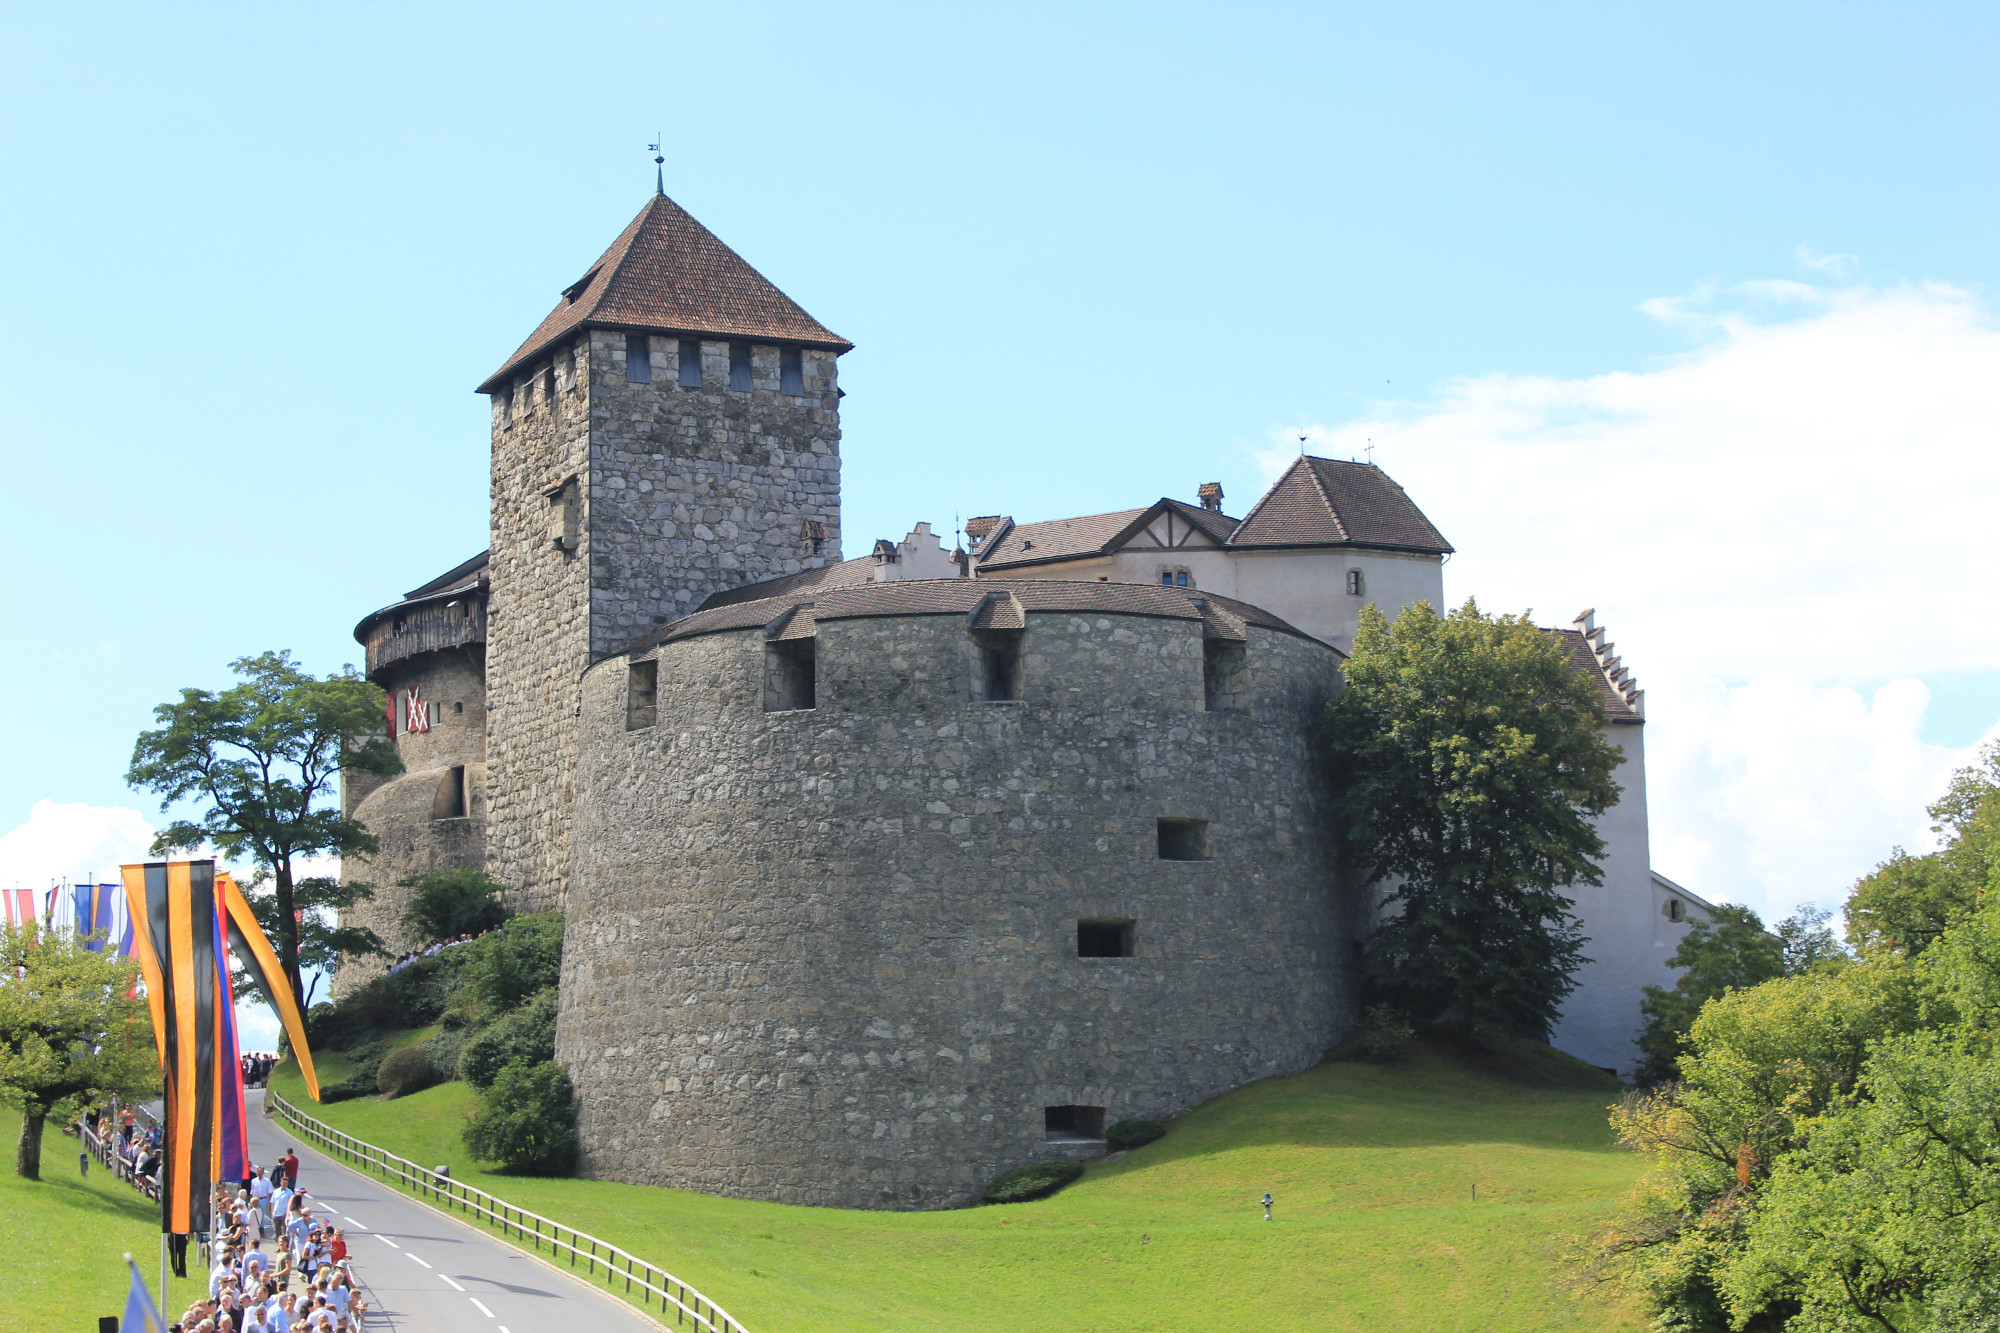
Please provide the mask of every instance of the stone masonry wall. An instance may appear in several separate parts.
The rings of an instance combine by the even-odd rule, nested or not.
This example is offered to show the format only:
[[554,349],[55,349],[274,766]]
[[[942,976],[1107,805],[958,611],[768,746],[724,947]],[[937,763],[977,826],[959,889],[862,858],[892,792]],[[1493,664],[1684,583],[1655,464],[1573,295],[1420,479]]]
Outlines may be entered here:
[[[702,341],[703,385],[684,388],[679,382],[679,339],[651,338],[650,382],[632,384],[625,375],[625,334],[592,331],[592,470],[590,501],[591,648],[595,655],[617,651],[694,609],[712,593],[840,560],[840,440],[835,356],[830,352],[802,351],[803,395],[780,392],[780,349],[752,343],[752,390],[731,390],[729,342]],[[819,524],[824,534],[817,552],[806,534],[808,519]]]
[[[485,733],[486,717],[482,652],[476,647],[446,653],[428,654],[400,665],[383,684],[397,693],[416,684],[422,696],[439,704],[440,721],[427,732],[398,734],[396,745],[406,771],[385,782],[369,778],[366,793],[348,810],[381,842],[378,854],[343,858],[342,882],[363,882],[374,888],[375,896],[343,912],[341,921],[374,930],[394,957],[412,945],[399,924],[409,894],[397,885],[401,879],[439,869],[478,868],[484,864],[486,799]],[[340,999],[387,969],[386,959],[347,959],[336,971],[333,996]],[[463,817],[434,819],[440,787],[450,780],[454,766],[463,766],[468,805]]]
[[[563,903],[570,869],[578,687],[586,663],[687,612],[712,592],[839,558],[838,406],[832,354],[805,352],[805,395],[779,393],[777,348],[754,347],[755,388],[730,390],[727,342],[705,342],[704,386],[684,389],[678,382],[677,340],[653,338],[650,382],[627,382],[624,333],[589,330],[556,356],[555,409],[544,406],[542,364],[530,365],[515,387],[511,425],[496,396],[492,480],[492,593],[489,605],[489,868],[522,910],[545,910]],[[554,540],[563,503],[569,504],[572,550]],[[815,556],[805,533],[809,518],[826,534]],[[567,500],[548,494],[574,477]]]
[[[817,635],[817,707],[789,713],[762,712],[766,644],[755,629],[682,640],[658,649],[658,724],[626,731],[627,660],[599,664],[585,679],[575,875],[569,905],[557,1053],[578,1088],[586,1174],[791,1203],[920,1209],[968,1203],[997,1172],[1035,1160],[1098,1149],[1045,1141],[1044,1107],[1103,1106],[1106,1119],[1171,1116],[1248,1080],[1309,1067],[1344,1033],[1350,1011],[1349,958],[1357,924],[1337,886],[1307,729],[1338,681],[1335,654],[1316,642],[1252,627],[1247,654],[1251,702],[1244,713],[1204,712],[1199,624],[1128,616],[1029,615],[1021,702],[972,702],[973,645],[960,616],[822,621]],[[1212,860],[1167,862],[1156,855],[1159,817],[1207,819]],[[1135,957],[1079,958],[1078,919],[1135,920]]]
[[553,540],[551,491],[574,478],[577,514],[586,506],[590,415],[587,359],[581,341],[557,350],[553,364],[561,371],[553,404],[540,391],[544,363],[531,364],[509,395],[495,393],[491,482],[491,581],[488,605],[487,871],[509,888],[509,903],[520,910],[544,910],[558,903],[568,859],[576,684],[588,655],[587,529],[577,528],[573,550]]

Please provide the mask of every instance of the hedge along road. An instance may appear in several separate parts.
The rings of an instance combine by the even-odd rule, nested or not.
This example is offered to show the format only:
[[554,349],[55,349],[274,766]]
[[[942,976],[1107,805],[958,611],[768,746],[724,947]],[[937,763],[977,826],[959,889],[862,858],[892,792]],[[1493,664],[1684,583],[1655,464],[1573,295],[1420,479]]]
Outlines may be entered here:
[[275,1162],[291,1146],[300,1158],[300,1180],[314,1214],[344,1228],[355,1273],[373,1307],[366,1322],[371,1333],[467,1330],[471,1333],[540,1333],[563,1328],[620,1333],[660,1333],[660,1326],[608,1293],[535,1260],[506,1244],[341,1165],[299,1140],[283,1138],[286,1127],[263,1114],[263,1091],[249,1091],[251,1159],[260,1164]]

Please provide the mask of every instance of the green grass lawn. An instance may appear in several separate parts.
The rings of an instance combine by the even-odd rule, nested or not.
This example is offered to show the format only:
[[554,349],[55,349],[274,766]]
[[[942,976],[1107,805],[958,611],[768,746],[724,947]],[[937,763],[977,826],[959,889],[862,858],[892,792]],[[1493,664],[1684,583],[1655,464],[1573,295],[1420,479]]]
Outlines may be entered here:
[[[1035,1203],[926,1213],[863,1212],[759,1203],[616,1183],[495,1176],[470,1159],[457,1136],[474,1099],[466,1084],[447,1084],[389,1103],[370,1098],[315,1108],[305,1102],[294,1066],[281,1067],[272,1086],[311,1115],[422,1164],[449,1162],[457,1178],[608,1240],[676,1272],[759,1332],[950,1329],[981,1333],[1054,1323],[1067,1330],[1187,1330],[1229,1326],[1271,1330],[1639,1330],[1639,1315],[1565,1295],[1556,1259],[1567,1238],[1601,1221],[1640,1174],[1640,1159],[1613,1148],[1605,1114],[1618,1085],[1544,1048],[1528,1047],[1506,1072],[1425,1050],[1390,1068],[1341,1063],[1249,1085],[1181,1117],[1165,1139],[1090,1171],[1061,1195]],[[1276,1196],[1276,1221],[1266,1224],[1256,1200],[1267,1189]]]
[[[129,1289],[129,1273],[121,1256],[130,1251],[150,1285],[158,1282],[160,1243],[158,1207],[93,1161],[87,1179],[78,1175],[78,1140],[62,1135],[52,1122],[43,1135],[40,1182],[23,1180],[13,1173],[14,1149],[20,1134],[19,1112],[0,1107],[0,1132],[6,1146],[4,1175],[0,1175],[0,1329],[30,1332],[95,1328],[97,1316],[122,1314]],[[176,1284],[184,1297],[194,1290],[190,1284]]]

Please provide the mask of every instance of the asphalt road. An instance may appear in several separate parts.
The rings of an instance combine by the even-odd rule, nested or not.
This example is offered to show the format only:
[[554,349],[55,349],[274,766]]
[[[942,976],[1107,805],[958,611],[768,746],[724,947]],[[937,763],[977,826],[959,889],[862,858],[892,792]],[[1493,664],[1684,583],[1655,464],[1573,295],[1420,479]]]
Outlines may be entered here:
[[498,1240],[334,1162],[299,1140],[285,1138],[286,1126],[264,1115],[261,1090],[250,1090],[249,1138],[253,1162],[268,1166],[290,1145],[300,1158],[300,1178],[315,1216],[333,1216],[346,1233],[354,1273],[371,1304],[367,1333],[428,1333],[433,1330],[475,1333],[543,1333],[564,1328],[582,1333],[660,1333],[661,1327],[607,1292],[536,1261]]

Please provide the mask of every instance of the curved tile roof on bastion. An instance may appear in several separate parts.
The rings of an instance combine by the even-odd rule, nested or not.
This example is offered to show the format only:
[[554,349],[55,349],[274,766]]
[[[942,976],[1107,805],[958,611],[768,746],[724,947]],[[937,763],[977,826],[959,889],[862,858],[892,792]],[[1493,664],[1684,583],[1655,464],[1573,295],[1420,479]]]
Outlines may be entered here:
[[756,340],[846,352],[853,344],[826,328],[666,195],[655,195],[581,279],[562,291],[562,300],[503,366],[479,385],[478,392],[490,392],[524,365],[576,330],[589,327]]
[[[638,659],[665,643],[733,630],[768,628],[776,640],[811,637],[817,624],[833,620],[911,616],[965,616],[971,629],[1021,628],[1023,613],[1105,614],[1180,619],[1202,623],[1204,637],[1242,641],[1250,625],[1290,634],[1322,646],[1339,658],[1345,655],[1260,607],[1191,588],[1147,584],[1011,579],[999,584],[963,578],[897,580],[888,582],[800,581],[799,575],[721,594],[737,598],[687,615],[612,655]],[[830,575],[848,565],[873,563],[866,558],[803,573]]]

